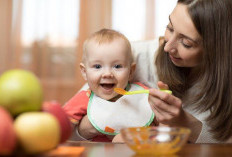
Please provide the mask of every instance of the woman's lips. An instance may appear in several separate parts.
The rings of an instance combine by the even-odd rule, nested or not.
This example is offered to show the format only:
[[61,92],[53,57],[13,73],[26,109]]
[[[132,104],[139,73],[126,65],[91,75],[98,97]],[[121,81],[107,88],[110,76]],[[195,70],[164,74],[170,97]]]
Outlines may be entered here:
[[182,58],[178,58],[173,56],[169,54],[169,58],[170,57],[172,61],[177,62],[175,61],[180,61],[181,59]]

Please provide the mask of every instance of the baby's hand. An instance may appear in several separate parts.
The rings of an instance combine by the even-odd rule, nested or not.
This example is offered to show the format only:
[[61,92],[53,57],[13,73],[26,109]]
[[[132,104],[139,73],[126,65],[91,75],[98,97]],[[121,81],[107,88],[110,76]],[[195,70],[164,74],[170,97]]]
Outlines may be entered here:
[[124,139],[123,141],[121,134],[118,134],[113,138],[112,143],[124,143]]

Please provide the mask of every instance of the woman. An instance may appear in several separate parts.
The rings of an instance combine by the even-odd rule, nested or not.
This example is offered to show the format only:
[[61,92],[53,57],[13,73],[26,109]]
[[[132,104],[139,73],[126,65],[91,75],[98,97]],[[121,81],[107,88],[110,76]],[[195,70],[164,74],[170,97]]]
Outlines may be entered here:
[[[158,80],[160,80],[157,84],[160,89],[169,89],[173,91],[173,95],[166,94],[156,89],[150,89],[149,102],[153,110],[160,125],[189,127],[192,131],[189,141],[193,142],[204,143],[211,143],[230,142],[232,133],[232,86],[231,82],[232,78],[231,64],[232,58],[232,0],[178,0],[177,5],[169,17],[169,23],[166,30],[163,44],[159,47],[155,61]],[[120,136],[115,137],[114,142],[121,141]],[[140,75],[144,77],[143,70],[140,70]],[[148,73],[147,78],[151,78],[152,73]],[[143,65],[142,69],[150,69]]]

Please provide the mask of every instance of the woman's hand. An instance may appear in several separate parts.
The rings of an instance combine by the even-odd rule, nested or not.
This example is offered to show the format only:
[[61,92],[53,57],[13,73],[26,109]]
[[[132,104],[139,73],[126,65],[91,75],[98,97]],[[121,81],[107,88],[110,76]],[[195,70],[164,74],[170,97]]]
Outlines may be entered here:
[[[183,112],[182,105],[182,101],[178,98],[172,95],[161,91],[157,89],[150,89],[149,96],[149,102],[153,111],[154,112],[156,116],[156,120],[161,124],[171,126],[175,125],[181,115],[181,112]],[[158,87],[161,89],[168,89],[168,86],[162,82],[160,80],[158,83]]]
[[[192,142],[195,142],[199,135],[201,131],[202,123],[190,114],[186,112],[182,109],[182,101],[178,98],[173,95],[163,92],[157,89],[150,89],[149,96],[149,102],[154,113],[155,113],[156,119],[159,123],[159,125],[174,126],[178,126],[187,127],[191,129],[192,133],[189,140]],[[163,82],[159,81],[157,84],[160,89],[168,89],[168,85],[164,84]]]

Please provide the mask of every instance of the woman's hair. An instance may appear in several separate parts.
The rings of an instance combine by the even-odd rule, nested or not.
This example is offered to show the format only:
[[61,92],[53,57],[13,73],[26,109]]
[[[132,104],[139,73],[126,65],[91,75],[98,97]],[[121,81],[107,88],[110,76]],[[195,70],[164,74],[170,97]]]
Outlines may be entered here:
[[203,54],[201,64],[195,69],[177,67],[172,63],[167,53],[164,52],[164,47],[165,43],[159,48],[157,57],[155,63],[157,67],[158,75],[160,80],[168,84],[170,88],[176,96],[180,97],[185,105],[195,105],[196,109],[202,112],[209,110],[210,114],[207,120],[213,134],[214,138],[223,141],[229,138],[232,134],[232,73],[231,69],[232,65],[232,0],[178,0],[178,4],[183,4],[187,6],[191,18],[196,28],[202,39]]
[[103,44],[107,44],[112,42],[117,39],[122,39],[125,43],[127,47],[127,51],[130,57],[131,61],[131,63],[133,62],[133,58],[132,54],[131,45],[128,39],[121,33],[115,30],[110,29],[106,29],[104,28],[92,34],[89,38],[85,40],[83,47],[83,54],[82,61],[85,60],[86,54],[88,47],[89,46],[91,42],[93,42],[99,45]]

